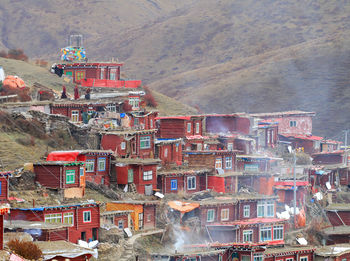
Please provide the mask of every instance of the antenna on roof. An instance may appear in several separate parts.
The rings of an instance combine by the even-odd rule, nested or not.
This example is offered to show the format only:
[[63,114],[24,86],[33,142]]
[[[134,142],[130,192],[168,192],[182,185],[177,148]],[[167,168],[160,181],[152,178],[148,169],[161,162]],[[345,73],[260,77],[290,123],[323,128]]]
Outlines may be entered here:
[[82,47],[83,45],[83,35],[81,34],[72,34],[74,35],[70,35],[68,41],[68,45],[71,46],[78,47]]

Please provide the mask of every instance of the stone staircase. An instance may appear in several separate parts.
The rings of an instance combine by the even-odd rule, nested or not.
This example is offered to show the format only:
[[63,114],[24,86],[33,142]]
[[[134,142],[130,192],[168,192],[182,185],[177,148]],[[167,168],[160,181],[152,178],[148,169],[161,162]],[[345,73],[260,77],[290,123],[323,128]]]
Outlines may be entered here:
[[126,241],[124,244],[124,249],[125,249],[120,259],[118,260],[123,261],[135,261],[135,257],[133,249],[133,243],[129,241]]

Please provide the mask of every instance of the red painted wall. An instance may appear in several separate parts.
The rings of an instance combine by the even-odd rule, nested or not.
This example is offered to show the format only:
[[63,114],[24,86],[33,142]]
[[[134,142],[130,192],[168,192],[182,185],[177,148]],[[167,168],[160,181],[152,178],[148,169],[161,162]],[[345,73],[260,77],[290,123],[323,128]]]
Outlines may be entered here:
[[[94,154],[96,155],[88,154],[86,156],[86,160],[94,160],[94,172],[85,172],[86,174],[86,180],[93,182],[97,184],[101,184],[103,178],[103,184],[107,185],[108,187],[110,184],[110,176],[109,178],[111,159],[111,155],[102,155]],[[106,158],[106,163],[105,170],[103,171],[99,171],[98,168],[98,159],[100,158]]]
[[185,136],[185,121],[182,119],[161,119],[160,121],[158,133],[158,137],[163,138],[180,138]]
[[8,201],[9,190],[9,186],[8,179],[10,177],[6,176],[0,175],[1,189],[0,198],[0,202],[3,202]]
[[[327,216],[329,220],[333,227],[334,226],[339,226],[343,225],[342,222],[346,223],[344,224],[349,226],[350,224],[350,211],[336,211],[338,212],[338,215],[334,212],[328,211],[326,211]],[[339,218],[338,216],[339,214],[340,218],[343,220],[341,221]]]
[[[247,201],[249,202],[240,201],[238,205],[239,209],[238,214],[239,212],[238,220],[243,220],[247,219],[256,218],[257,216],[257,202],[255,201]],[[244,207],[245,205],[249,205],[250,207],[250,216],[248,217],[244,217]]]
[[[273,121],[278,122],[278,128],[279,134],[292,134],[311,135],[312,133],[312,117],[310,116],[286,116],[282,117],[277,117],[275,118],[271,117],[267,117]],[[296,121],[296,125],[295,127],[291,127],[290,125],[290,121]]]
[[155,215],[156,217],[156,209],[154,205],[145,205],[144,208],[144,229],[151,229],[155,228],[156,224]]
[[[223,223],[227,222],[231,222],[235,220],[236,212],[235,204],[233,203],[224,203],[226,204],[207,205],[203,205],[199,207],[201,224],[202,226],[209,225],[215,223],[221,222]],[[207,222],[207,213],[209,209],[215,209],[214,220],[213,222]],[[223,209],[229,209],[229,219],[227,220],[221,220],[221,210]]]

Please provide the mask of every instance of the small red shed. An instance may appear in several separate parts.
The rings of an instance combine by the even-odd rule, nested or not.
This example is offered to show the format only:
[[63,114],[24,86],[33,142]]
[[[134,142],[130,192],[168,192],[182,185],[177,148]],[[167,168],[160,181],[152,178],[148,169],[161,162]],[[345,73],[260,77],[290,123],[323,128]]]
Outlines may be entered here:
[[52,161],[47,162],[39,163],[34,164],[35,181],[39,183],[44,187],[54,189],[60,189],[64,191],[64,196],[70,198],[79,197],[83,197],[85,190],[85,170],[83,162],[74,162]]
[[101,138],[101,149],[106,150],[112,150],[116,156],[124,158],[138,158],[136,157],[145,158],[154,158],[155,150],[154,141],[156,129],[152,129],[148,130],[132,130],[114,131],[100,132]]
[[6,171],[8,172],[0,172],[0,202],[8,202],[9,196],[9,179],[12,175],[12,172]]
[[133,212],[130,210],[124,210],[120,211],[117,210],[113,211],[109,211],[101,212],[100,215],[101,219],[100,224],[101,222],[101,227],[104,228],[116,227],[120,230],[122,230],[125,228],[129,228],[131,224],[131,215],[129,215]]
[[156,139],[155,144],[155,157],[161,159],[162,163],[162,165],[178,165],[176,166],[182,165],[182,140],[180,139]]
[[184,138],[182,137],[197,135],[202,136],[203,132],[203,116],[166,116],[162,117],[157,117],[159,124],[159,129],[156,137],[163,138]]
[[157,188],[157,167],[160,163],[160,159],[149,159],[133,158],[125,159],[121,158],[117,158],[115,162],[115,170],[116,175],[115,180],[118,185],[128,185],[131,189],[134,185],[136,190],[138,194],[153,195],[153,190]]

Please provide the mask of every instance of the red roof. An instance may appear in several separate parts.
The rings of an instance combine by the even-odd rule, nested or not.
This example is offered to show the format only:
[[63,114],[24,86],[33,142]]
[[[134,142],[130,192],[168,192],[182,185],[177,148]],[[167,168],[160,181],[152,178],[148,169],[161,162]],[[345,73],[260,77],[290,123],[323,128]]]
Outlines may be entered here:
[[312,154],[312,157],[318,155],[332,155],[343,154],[344,152],[344,150],[337,150],[335,151],[331,151],[333,152],[326,151]]
[[209,137],[208,136],[196,135],[192,135],[190,136],[186,136],[186,139],[191,140],[198,140],[201,139],[199,140],[205,139],[209,139]]
[[97,62],[95,63],[73,63],[61,64],[57,64],[58,69],[59,68],[72,67],[86,67],[103,66],[103,67],[108,66],[112,67],[115,66],[123,66],[123,63],[119,63],[105,62]]

